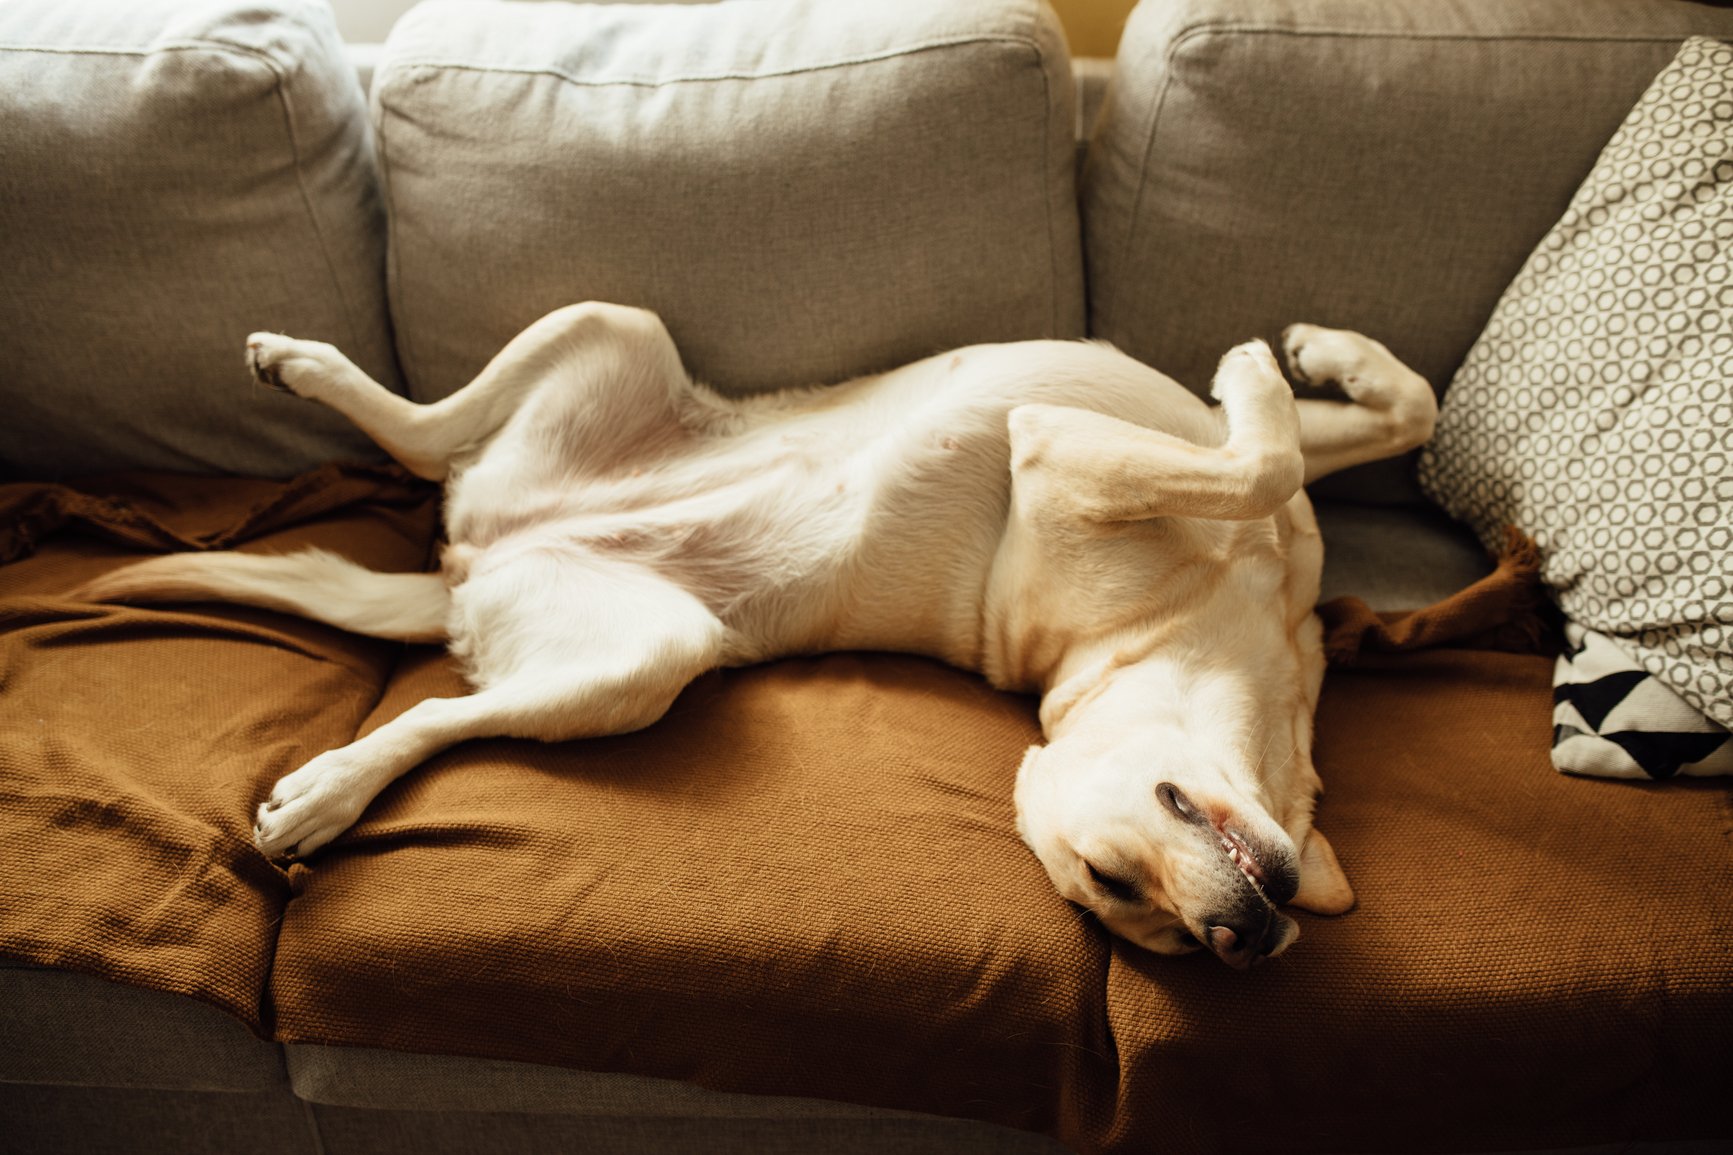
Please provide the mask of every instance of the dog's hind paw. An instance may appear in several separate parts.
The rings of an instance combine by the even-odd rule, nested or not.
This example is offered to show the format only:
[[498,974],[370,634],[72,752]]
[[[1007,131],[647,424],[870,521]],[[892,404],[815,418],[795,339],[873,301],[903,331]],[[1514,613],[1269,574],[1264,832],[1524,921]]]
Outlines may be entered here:
[[277,858],[308,854],[330,842],[355,822],[372,796],[366,785],[366,775],[343,758],[343,750],[325,752],[277,782],[266,802],[258,807],[253,834],[256,847],[268,857]]
[[1384,346],[1361,334],[1345,330],[1334,330],[1306,324],[1294,324],[1284,330],[1282,344],[1289,372],[1298,384],[1310,386],[1338,385],[1352,400],[1378,408],[1384,408],[1392,379],[1405,370]]
[[334,348],[322,342],[297,339],[271,332],[255,332],[248,336],[246,344],[246,363],[255,382],[268,388],[302,397],[311,397],[319,382],[341,371],[346,359]]
[[247,340],[246,351],[247,366],[255,382],[263,386],[282,392],[292,392],[284,380],[281,371],[281,346],[288,344],[288,339],[278,334],[259,332],[250,335]]

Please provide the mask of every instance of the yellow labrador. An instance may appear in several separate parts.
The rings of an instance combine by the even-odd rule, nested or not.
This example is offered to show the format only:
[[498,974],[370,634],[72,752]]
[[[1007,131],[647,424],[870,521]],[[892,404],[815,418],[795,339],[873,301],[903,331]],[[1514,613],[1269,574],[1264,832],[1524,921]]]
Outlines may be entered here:
[[1285,335],[1289,368],[1301,379],[1338,382],[1348,401],[1295,400],[1266,344],[1251,342],[1227,353],[1213,382],[1214,409],[1165,376],[1100,343],[1039,341],[967,348],[836,386],[729,399],[692,380],[660,319],[642,310],[589,302],[553,312],[516,337],[468,387],[435,404],[417,405],[382,388],[329,345],[260,332],[248,338],[248,360],[258,380],[339,410],[418,476],[446,483],[446,547],[438,574],[374,574],[328,553],[171,555],[123,568],[86,589],[97,600],[226,600],[294,612],[375,637],[448,642],[475,691],[466,697],[426,700],[357,742],[322,754],[278,782],[257,813],[256,844],[269,855],[309,854],[349,827],[386,784],[441,749],[470,738],[507,735],[552,741],[632,731],[658,720],[685,685],[706,670],[798,653],[858,649],[921,653],[982,674],[996,687],[1039,693],[1046,745],[1030,748],[1016,779],[1017,826],[1061,893],[1137,944],[1169,954],[1206,946],[1235,967],[1281,952],[1298,932],[1279,904],[1334,914],[1352,905],[1352,891],[1311,815],[1320,784],[1310,758],[1311,726],[1324,666],[1315,605],[1323,550],[1302,484],[1339,468],[1407,451],[1429,437],[1437,411],[1429,385],[1370,338],[1299,325]]

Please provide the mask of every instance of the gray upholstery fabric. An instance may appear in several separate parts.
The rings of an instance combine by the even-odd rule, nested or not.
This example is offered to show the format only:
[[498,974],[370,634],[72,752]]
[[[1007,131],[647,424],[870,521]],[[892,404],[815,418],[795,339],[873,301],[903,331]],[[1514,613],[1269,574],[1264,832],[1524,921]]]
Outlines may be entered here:
[[129,1089],[32,1086],[0,1083],[0,1151],[13,1155],[230,1155],[334,1155],[335,1149],[319,1145],[311,1108],[283,1088],[267,1092],[225,1094]]
[[[226,1095],[0,1085],[0,1151],[48,1155],[230,1155],[446,1155],[515,1155],[558,1151],[600,1155],[815,1155],[1063,1155],[1065,1149],[1048,1138],[990,1126],[933,1119],[762,1119],[592,1118],[525,1114],[392,1111],[305,1105],[284,1094]],[[1549,1155],[1723,1155],[1725,1140],[1665,1143],[1630,1143],[1553,1151]]]
[[0,1082],[211,1092],[250,1092],[284,1088],[288,1082],[280,1047],[253,1036],[239,1021],[215,1008],[185,997],[112,983],[87,975],[53,969],[0,966]]
[[383,234],[363,100],[325,7],[288,0],[151,0],[69,4],[53,0],[14,0],[0,6],[0,393],[0,471],[44,478],[130,467],[288,475],[333,457],[376,456],[366,440],[333,413],[252,385],[242,363],[244,337],[259,328],[333,341],[377,378],[396,381],[383,290]]
[[753,391],[839,380],[972,342],[1083,334],[1083,298],[1074,178],[1075,92],[1057,19],[1038,0],[892,1],[870,5],[818,5],[792,0],[669,7],[490,4],[435,0],[411,11],[392,30],[371,94],[390,215],[391,291],[399,353],[414,397],[434,400],[460,387],[521,328],[556,307],[591,298],[649,307],[663,316],[694,375],[728,391]]
[[1314,507],[1325,544],[1325,558],[1320,601],[1347,595],[1360,597],[1375,611],[1400,611],[1425,607],[1462,589],[1493,571],[1493,562],[1470,530],[1428,506],[1383,506],[1341,501],[1317,500]]
[[935,1119],[813,1119],[578,1118],[554,1116],[388,1112],[318,1106],[314,1111],[327,1155],[448,1155],[501,1155],[565,1150],[595,1155],[933,1155],[1065,1155],[1066,1149],[1047,1137],[992,1126]]
[[[1093,333],[1201,391],[1223,351],[1299,320],[1359,329],[1377,337],[1440,389],[1450,379],[1525,257],[1556,220],[1637,97],[1690,33],[1733,35],[1733,12],[1664,0],[1390,0],[1164,0],[1140,5],[1128,25],[1085,173],[1083,195]],[[1412,461],[1376,464],[1320,483],[1319,492],[1368,500],[1413,500]]]
[[517,1112],[583,1115],[600,1117],[910,1119],[929,1118],[917,1114],[807,1098],[756,1096],[716,1092],[686,1083],[632,1075],[599,1073],[544,1065],[459,1056],[417,1054],[376,1048],[291,1044],[284,1047],[292,1087],[301,1098],[323,1105],[418,1111]]

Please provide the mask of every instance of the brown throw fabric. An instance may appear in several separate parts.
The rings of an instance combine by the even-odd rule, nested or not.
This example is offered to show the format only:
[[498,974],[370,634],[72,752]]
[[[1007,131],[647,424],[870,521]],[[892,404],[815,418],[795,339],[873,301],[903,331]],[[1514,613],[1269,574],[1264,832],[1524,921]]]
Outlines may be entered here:
[[[710,674],[688,689],[661,724],[635,735],[554,745],[520,741],[475,741],[435,758],[388,790],[341,843],[296,870],[297,895],[286,914],[271,988],[284,1041],[361,1042],[409,1050],[487,1055],[688,1079],[716,1089],[818,1096],[1054,1128],[1069,1092],[1113,1078],[1102,1000],[1107,943],[1085,915],[1060,899],[1012,829],[1011,786],[1025,746],[1039,738],[1031,700],[996,693],[979,680],[915,657],[839,655]],[[425,698],[462,692],[445,658],[426,650],[397,673],[368,728]]]
[[[136,556],[114,543],[153,548],[230,545],[275,553],[316,544],[383,569],[417,569],[425,560],[433,526],[431,492],[383,472],[324,470],[287,484],[132,475],[94,483],[88,493],[38,484],[0,485],[0,555],[12,559],[0,572],[0,955],[200,997],[263,1029],[264,986],[288,880],[250,846],[251,813],[274,779],[323,749],[348,742],[374,703],[399,648],[264,611],[212,606],[136,607],[98,606],[68,600],[62,593]],[[290,526],[316,512],[317,523]]]
[[[1549,769],[1550,663],[1543,655],[1462,650],[1377,651],[1472,637],[1519,618],[1533,587],[1520,567],[1402,622],[1343,614],[1331,643],[1358,656],[1326,679],[1315,755],[1330,792],[1318,814],[1361,898],[1345,917],[1302,917],[1303,937],[1281,960],[1241,975],[1204,956],[1162,959],[1109,940],[1087,916],[1061,901],[1013,831],[1010,789],[1023,748],[1037,737],[1031,700],[993,693],[976,678],[914,657],[838,655],[707,675],[686,692],[663,723],[637,734],[586,743],[471,742],[435,758],[391,787],[346,837],[283,876],[246,843],[250,810],[276,775],[431,696],[463,692],[443,655],[365,641],[277,615],[207,606],[147,610],[79,606],[58,594],[118,561],[112,543],[66,532],[0,574],[0,954],[200,996],[285,1039],[470,1054],[688,1079],[721,1090],[822,1096],[1048,1129],[1081,1151],[1190,1153],[1242,1148],[1316,1152],[1513,1148],[1725,1133],[1719,1103],[1733,1018],[1733,812],[1722,784],[1581,782]],[[379,568],[415,569],[431,535],[430,509],[387,496],[266,533],[245,548],[322,544]],[[276,498],[268,488],[238,486],[224,496],[160,479],[124,491],[175,535],[206,542]]]
[[1110,1150],[1192,1152],[1272,1149],[1295,1152],[1519,1150],[1648,1138],[1726,1136],[1727,1040],[1733,1033],[1733,819],[1724,785],[1587,782],[1559,775],[1549,767],[1551,661],[1538,656],[1447,650],[1368,660],[1328,676],[1319,711],[1316,760],[1328,791],[1317,817],[1357,890],[1358,908],[1339,918],[1302,917],[1303,936],[1287,954],[1236,982],[1206,965],[1177,964],[1116,945],[1106,998],[1122,1071],[1117,1114],[1089,1135]]
[[385,509],[425,509],[433,490],[397,467],[331,464],[283,482],[234,479],[216,481],[161,474],[114,475],[75,487],[57,483],[27,482],[0,485],[0,565],[31,555],[40,541],[70,528],[104,541],[145,551],[228,549],[268,532],[359,505]]

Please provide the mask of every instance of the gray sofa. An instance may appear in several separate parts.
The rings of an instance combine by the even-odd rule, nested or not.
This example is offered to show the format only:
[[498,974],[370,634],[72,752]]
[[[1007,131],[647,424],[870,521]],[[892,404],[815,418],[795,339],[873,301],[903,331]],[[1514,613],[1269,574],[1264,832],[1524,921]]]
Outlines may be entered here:
[[[1442,389],[1511,275],[1552,222],[1626,110],[1687,34],[1733,35],[1733,13],[1667,0],[1483,0],[1356,3],[1351,0],[1145,0],[1116,63],[1046,59],[1041,67],[1080,86],[1049,99],[1077,127],[1076,168],[1029,178],[1046,189],[1075,180],[1073,202],[1035,224],[1075,230],[1077,285],[1053,273],[1053,333],[1102,337],[1200,390],[1221,350],[1299,317],[1375,333]],[[108,1152],[829,1151],[1060,1151],[1054,1139],[974,1121],[827,1100],[723,1093],[671,1080],[470,1057],[270,1041],[204,1001],[17,961],[0,963],[0,1150]],[[343,239],[358,268],[389,268],[390,286],[337,286],[349,317],[297,317],[267,326],[314,335],[350,328],[360,346],[336,338],[383,379],[421,399],[441,395],[538,293],[630,297],[631,277],[600,258],[569,292],[563,278],[572,248],[550,253],[540,285],[440,278],[460,253],[514,227],[509,214],[418,237],[409,198],[443,195],[433,174],[401,161],[380,187],[396,231]],[[831,377],[879,356],[900,359],[936,341],[1030,324],[1011,316],[1015,299],[952,302],[961,316],[909,335],[935,302],[890,289],[848,306],[884,311],[852,347],[823,319],[802,327],[801,295],[815,290],[804,268],[789,268],[790,298],[757,305],[727,296],[725,250],[679,288],[651,292],[698,364],[726,384],[775,372],[735,356],[734,331],[783,325],[761,354],[795,376]],[[233,413],[182,439],[127,423],[173,421],[186,396],[136,402],[71,399],[117,430],[63,454],[51,444],[64,411],[18,400],[41,389],[42,357],[16,349],[0,370],[0,395],[14,414],[0,440],[2,468],[19,479],[131,466],[282,474],[357,448],[341,429],[289,413],[290,432],[268,444],[235,445]],[[1316,496],[1327,547],[1323,598],[1352,594],[1387,612],[1428,605],[1490,572],[1491,564],[1468,533],[1425,505],[1400,465],[1359,471]],[[407,149],[411,99],[454,100],[422,80],[456,33],[430,18],[412,26],[336,105],[354,119],[328,129],[370,159],[381,124]],[[624,142],[603,172],[615,204],[701,196]],[[174,339],[198,347],[172,370],[182,382],[236,378],[240,332],[188,324]],[[73,286],[103,301],[103,324],[124,327],[127,297],[193,292],[206,271],[149,254],[169,287]],[[973,120],[935,133],[952,166],[1003,161],[991,110],[959,104]],[[0,329],[23,343],[22,311],[46,306],[5,290],[6,279],[46,265],[27,237],[0,241]],[[932,246],[978,241],[967,205],[953,220],[911,209],[909,223]],[[1,112],[0,173],[24,156],[18,116]],[[284,87],[334,84],[325,60],[279,78]],[[492,191],[478,184],[453,208],[454,217],[482,216]],[[107,354],[94,346],[52,372],[90,374]],[[1004,219],[979,225],[981,244],[1028,225]],[[18,230],[31,186],[16,193],[0,224]],[[336,204],[349,194],[335,176],[306,195]],[[83,186],[81,212],[128,191]],[[284,51],[337,52],[324,32]],[[1424,1135],[1389,1136],[1388,1149],[1430,1149]],[[910,134],[944,110],[928,107],[896,125]],[[380,97],[380,80],[399,86],[399,121]],[[669,244],[702,247],[702,221]],[[360,194],[353,220],[385,222]],[[608,51],[630,53],[639,43],[614,30]],[[221,274],[205,289],[216,298],[239,292]],[[1726,1149],[1717,1140],[1669,1145],[1682,1152]],[[43,50],[0,42],[0,60]],[[46,145],[27,153],[33,167],[56,163]],[[1635,1151],[1626,1135],[1604,1135],[1608,1150]],[[830,110],[840,132],[854,125],[846,108]],[[943,272],[940,296],[968,282]],[[498,138],[479,134],[473,143],[484,157]],[[330,281],[305,290],[332,302]],[[373,81],[371,122],[361,102]]]

